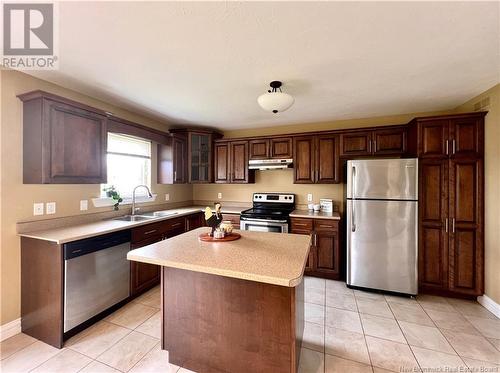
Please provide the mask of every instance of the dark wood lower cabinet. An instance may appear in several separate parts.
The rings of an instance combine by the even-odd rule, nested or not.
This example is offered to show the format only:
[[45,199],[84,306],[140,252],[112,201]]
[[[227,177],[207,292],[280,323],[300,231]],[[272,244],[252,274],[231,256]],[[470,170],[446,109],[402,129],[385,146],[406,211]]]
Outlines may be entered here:
[[[139,294],[160,283],[160,266],[132,261],[130,262],[131,274],[131,295],[133,296]],[[158,242],[164,239],[164,235],[157,235],[131,245],[131,249],[135,249]]]
[[296,234],[301,234],[312,235],[312,241],[308,261],[306,265],[305,272],[307,275],[332,279],[336,280],[341,278],[341,256],[339,234],[339,220],[299,218],[291,218],[291,233]]

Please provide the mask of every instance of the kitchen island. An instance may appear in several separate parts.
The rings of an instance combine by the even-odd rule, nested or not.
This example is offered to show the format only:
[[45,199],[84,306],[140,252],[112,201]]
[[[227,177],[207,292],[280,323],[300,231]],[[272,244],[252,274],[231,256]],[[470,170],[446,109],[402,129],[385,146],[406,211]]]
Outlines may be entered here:
[[310,237],[302,235],[240,231],[241,239],[230,242],[209,243],[199,241],[198,237],[201,233],[208,232],[210,228],[200,228],[151,245],[128,252],[128,260],[161,265],[162,348],[169,351],[170,362],[200,373],[207,372],[296,372],[297,368],[304,325],[304,290],[302,279],[310,245]]

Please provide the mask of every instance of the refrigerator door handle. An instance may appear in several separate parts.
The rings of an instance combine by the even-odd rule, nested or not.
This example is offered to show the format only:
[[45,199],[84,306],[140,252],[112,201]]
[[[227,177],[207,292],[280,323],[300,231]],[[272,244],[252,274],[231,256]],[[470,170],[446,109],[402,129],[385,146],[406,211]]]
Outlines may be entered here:
[[356,191],[355,184],[356,172],[356,168],[354,165],[352,168],[352,172],[351,176],[352,178],[351,182],[352,188],[352,194],[351,213],[351,231],[354,232],[356,231],[355,216],[355,206],[354,208]]

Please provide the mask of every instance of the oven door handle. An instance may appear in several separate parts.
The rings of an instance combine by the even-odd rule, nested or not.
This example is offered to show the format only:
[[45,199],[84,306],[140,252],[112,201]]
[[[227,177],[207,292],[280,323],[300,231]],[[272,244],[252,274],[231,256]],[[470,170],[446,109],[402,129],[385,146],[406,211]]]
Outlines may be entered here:
[[272,224],[274,223],[278,223],[282,224],[287,223],[289,222],[286,220],[276,220],[262,219],[246,218],[242,217],[241,220],[247,222],[263,222]]

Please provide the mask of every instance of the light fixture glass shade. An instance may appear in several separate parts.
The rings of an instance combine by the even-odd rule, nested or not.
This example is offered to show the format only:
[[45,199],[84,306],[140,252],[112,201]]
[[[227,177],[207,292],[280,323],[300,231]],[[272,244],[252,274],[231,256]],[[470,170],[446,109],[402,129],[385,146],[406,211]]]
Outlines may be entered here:
[[269,92],[259,96],[257,100],[259,105],[265,110],[275,113],[281,112],[286,110],[292,106],[294,102],[294,97],[286,93],[280,92]]

